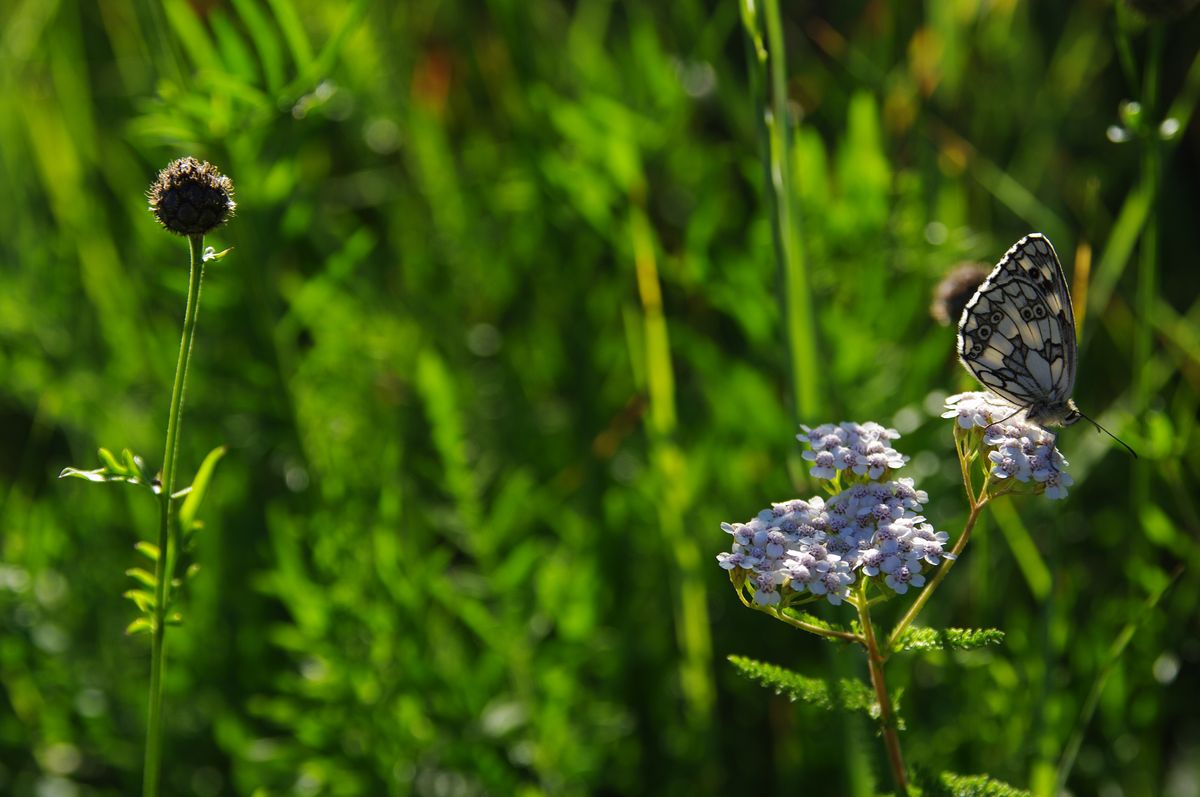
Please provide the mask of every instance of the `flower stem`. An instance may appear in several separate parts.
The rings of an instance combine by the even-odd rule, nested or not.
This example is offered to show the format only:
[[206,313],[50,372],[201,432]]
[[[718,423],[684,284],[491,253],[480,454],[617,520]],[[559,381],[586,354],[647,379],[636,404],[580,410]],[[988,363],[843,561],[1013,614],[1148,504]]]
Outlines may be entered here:
[[888,639],[888,651],[894,647],[902,633],[910,626],[932,594],[944,579],[965,547],[982,510],[991,497],[986,494],[978,501],[972,500],[971,509],[963,530],[951,552],[953,558],[948,557],[937,571],[928,585],[923,588],[912,605],[893,630]]
[[823,628],[792,617],[777,609],[760,607],[756,603],[751,606],[778,619],[796,628],[821,636],[842,640],[848,642],[864,643],[864,637],[849,632]]
[[189,236],[190,252],[190,273],[183,331],[171,398],[159,496],[160,506],[160,521],[155,579],[155,595],[148,713],[143,786],[143,797],[156,797],[158,793],[161,767],[163,674],[165,665],[165,641],[167,610],[170,598],[170,584],[174,576],[178,544],[177,536],[171,533],[173,495],[186,378],[193,345],[204,266],[203,255],[203,235]]
[[877,643],[864,588],[859,599],[856,603],[863,632],[863,641],[866,649],[871,680],[880,708],[879,719],[889,762],[895,782],[898,797],[908,797],[907,778],[900,749],[896,723],[886,685],[883,669],[884,658]]

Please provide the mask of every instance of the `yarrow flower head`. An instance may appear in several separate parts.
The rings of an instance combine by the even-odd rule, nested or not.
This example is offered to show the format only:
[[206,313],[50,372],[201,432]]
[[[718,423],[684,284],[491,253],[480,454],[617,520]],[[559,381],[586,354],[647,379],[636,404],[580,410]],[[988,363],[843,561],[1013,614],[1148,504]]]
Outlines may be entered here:
[[1056,437],[1039,426],[1027,421],[1024,410],[989,392],[970,392],[948,396],[942,417],[956,419],[956,433],[963,435],[975,432],[975,444],[982,444],[991,478],[1032,484],[1035,491],[1042,492],[1050,499],[1065,498],[1073,480],[1065,470],[1069,463],[1056,448]]
[[859,423],[843,422],[839,424],[824,424],[814,428],[801,426],[803,433],[796,438],[812,447],[801,456],[814,464],[809,473],[816,478],[831,480],[846,471],[871,480],[881,479],[890,471],[901,467],[910,459],[891,447],[890,441],[900,438],[899,432],[874,422]]
[[925,583],[924,568],[952,557],[946,550],[947,533],[937,531],[920,513],[929,496],[915,488],[911,478],[892,481],[857,483],[826,501],[819,497],[773,504],[746,523],[722,523],[721,528],[733,537],[732,549],[717,556],[720,566],[730,572],[736,584],[753,588],[753,601],[761,606],[789,605],[807,594],[836,605],[847,599],[860,573],[901,594]]
[[148,192],[149,207],[160,224],[172,233],[183,236],[203,235],[225,223],[235,210],[232,182],[210,163],[199,161],[190,156],[172,162],[160,172]]

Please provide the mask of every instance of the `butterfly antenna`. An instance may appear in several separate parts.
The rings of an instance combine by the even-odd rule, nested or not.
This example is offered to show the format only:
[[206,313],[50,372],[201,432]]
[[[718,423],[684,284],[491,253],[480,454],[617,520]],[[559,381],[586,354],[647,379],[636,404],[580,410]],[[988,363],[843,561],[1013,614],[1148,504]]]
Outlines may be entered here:
[[992,427],[1005,423],[1027,408],[1023,407],[1018,407],[1015,411],[1001,420],[992,422],[985,428],[985,432]]
[[1098,432],[1102,431],[1124,447],[1136,460],[1138,457],[1137,453],[1126,443],[1097,422],[1085,414],[1081,412],[1079,415],[1095,426]]

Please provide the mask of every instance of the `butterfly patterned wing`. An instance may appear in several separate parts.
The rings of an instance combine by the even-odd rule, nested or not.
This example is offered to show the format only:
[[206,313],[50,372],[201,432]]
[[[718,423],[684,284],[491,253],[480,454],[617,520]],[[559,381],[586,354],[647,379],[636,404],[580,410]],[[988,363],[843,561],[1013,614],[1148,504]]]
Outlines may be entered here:
[[1010,248],[965,308],[958,329],[958,352],[963,364],[989,389],[1021,407],[1066,407],[1073,389],[1076,369],[1076,345],[1073,312],[1064,274],[1054,249],[1045,237],[1037,233],[1024,237]]

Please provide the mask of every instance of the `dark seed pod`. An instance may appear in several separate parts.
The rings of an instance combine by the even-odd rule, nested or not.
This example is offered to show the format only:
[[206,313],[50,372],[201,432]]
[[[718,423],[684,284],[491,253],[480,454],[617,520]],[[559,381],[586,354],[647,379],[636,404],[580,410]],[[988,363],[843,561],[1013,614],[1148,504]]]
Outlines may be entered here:
[[983,263],[963,262],[954,267],[937,285],[930,307],[930,314],[941,325],[957,324],[966,305],[974,295],[979,286],[990,273],[991,268]]
[[149,206],[159,223],[172,233],[183,236],[202,235],[220,226],[233,214],[235,207],[232,182],[209,163],[187,157],[173,161],[159,173],[149,192]]

